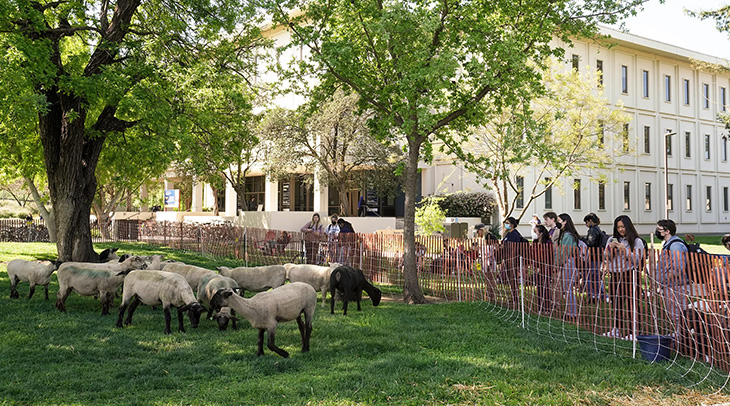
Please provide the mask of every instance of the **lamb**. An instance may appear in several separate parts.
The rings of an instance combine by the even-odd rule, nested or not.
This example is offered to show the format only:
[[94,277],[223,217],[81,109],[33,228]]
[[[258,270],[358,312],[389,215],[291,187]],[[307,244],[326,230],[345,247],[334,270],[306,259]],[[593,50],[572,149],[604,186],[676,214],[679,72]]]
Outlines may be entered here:
[[374,306],[378,306],[381,299],[381,291],[367,281],[362,271],[348,266],[340,266],[333,270],[330,276],[331,314],[334,314],[335,298],[336,289],[342,293],[344,314],[347,314],[348,301],[353,299],[357,301],[357,310],[361,312],[361,305],[362,291],[365,290],[370,297]]
[[[201,303],[209,305],[209,308],[207,318],[212,318],[213,311],[220,311],[220,309],[210,305],[210,299],[220,290],[230,289],[234,290],[238,289],[238,284],[231,278],[220,275],[215,274],[211,275],[205,275],[201,278],[197,293],[197,298]],[[233,325],[233,329],[236,329],[236,324],[234,319]]]
[[293,264],[289,263],[284,265],[287,272],[287,279],[291,282],[302,282],[307,283],[312,286],[315,290],[320,291],[322,295],[322,307],[325,306],[327,292],[329,289],[330,279],[330,275],[333,270],[341,265],[337,263],[333,263],[328,267],[309,264]]
[[[129,312],[124,324],[129,326],[132,322],[132,316],[137,306],[141,303],[152,306],[162,304],[165,318],[165,334],[170,334],[171,315],[170,306],[176,307],[180,332],[185,332],[183,321],[183,313],[187,310],[192,328],[197,328],[201,313],[207,309],[195,299],[192,289],[184,277],[178,274],[170,272],[153,270],[138,270],[132,272],[125,278],[123,287],[122,302],[120,306],[116,326],[121,328],[125,310],[129,307]],[[130,300],[135,299],[130,306]]]
[[212,317],[218,324],[219,330],[223,331],[227,329],[228,322],[231,321],[233,322],[233,329],[236,330],[236,322],[240,320],[234,315],[235,312],[229,307],[223,307]]
[[[297,320],[302,342],[302,352],[308,352],[312,328],[313,317],[317,302],[316,291],[310,285],[300,282],[295,282],[281,286],[269,291],[256,294],[250,300],[234,294],[230,289],[217,292],[211,300],[211,306],[224,307],[229,307],[245,317],[253,327],[258,329],[258,347],[257,356],[263,355],[263,347],[264,331],[268,332],[267,348],[283,357],[288,357],[289,353],[275,345],[275,335],[278,322]],[[305,320],[303,323],[301,316],[303,312]]]
[[160,267],[161,269],[167,272],[171,272],[183,276],[193,291],[197,291],[201,278],[206,275],[217,276],[216,272],[208,269],[192,265],[188,265],[181,263],[170,263]]
[[280,265],[269,265],[271,266],[251,267],[244,267],[230,268],[222,266],[217,268],[221,275],[229,277],[235,280],[241,289],[241,296],[245,290],[256,292],[260,292],[279,287],[283,285],[286,279],[286,270],[284,266]]
[[102,263],[66,262],[59,267],[57,274],[59,289],[57,296],[56,307],[61,311],[66,312],[65,301],[71,291],[84,296],[99,296],[102,307],[102,315],[107,315],[115,293],[122,284],[126,274],[135,269],[139,269],[146,266],[144,259],[139,256],[133,256],[121,263]]
[[48,287],[53,272],[57,269],[60,262],[52,261],[46,261],[41,263],[19,259],[10,260],[7,266],[7,271],[11,286],[10,299],[20,298],[17,289],[17,284],[21,281],[30,283],[30,289],[28,299],[32,297],[34,293],[36,284],[44,286],[45,294],[45,299],[49,300],[48,291]]

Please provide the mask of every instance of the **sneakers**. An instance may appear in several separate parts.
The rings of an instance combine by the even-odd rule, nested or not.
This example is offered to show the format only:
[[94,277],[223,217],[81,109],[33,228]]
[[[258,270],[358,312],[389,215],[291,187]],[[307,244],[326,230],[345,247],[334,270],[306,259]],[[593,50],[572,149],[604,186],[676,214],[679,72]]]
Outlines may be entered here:
[[619,338],[620,336],[619,330],[615,327],[608,331],[602,334],[602,336],[606,337],[615,338]]
[[629,335],[623,337],[622,340],[629,341],[633,341],[634,339],[633,334],[629,334]]

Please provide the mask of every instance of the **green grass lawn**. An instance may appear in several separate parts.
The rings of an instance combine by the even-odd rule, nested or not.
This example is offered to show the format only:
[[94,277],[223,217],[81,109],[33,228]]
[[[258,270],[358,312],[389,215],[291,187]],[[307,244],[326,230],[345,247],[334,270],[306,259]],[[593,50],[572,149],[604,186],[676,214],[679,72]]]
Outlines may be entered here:
[[[506,405],[589,404],[713,404],[730,401],[730,396],[716,395],[706,397],[712,390],[686,387],[687,383],[675,370],[637,360],[597,352],[587,344],[569,344],[520,329],[516,323],[504,321],[490,312],[484,303],[443,303],[415,306],[389,300],[374,309],[369,301],[364,302],[363,311],[332,315],[318,304],[309,353],[301,353],[298,329],[294,322],[280,324],[276,343],[292,354],[286,360],[266,350],[265,356],[256,357],[257,333],[244,321],[240,330],[220,332],[212,321],[202,320],[199,329],[191,329],[186,316],[187,333],[165,336],[162,310],[139,307],[131,327],[116,329],[116,308],[111,316],[101,317],[98,300],[72,294],[66,302],[67,314],[59,313],[54,307],[57,286],[54,275],[49,302],[39,294],[27,301],[28,284],[20,285],[21,299],[10,300],[5,263],[12,258],[54,258],[55,247],[49,244],[0,244],[0,404],[126,405],[313,404],[341,405],[354,404],[502,404]],[[145,254],[161,251],[171,258],[210,267],[224,263],[195,255],[136,245],[125,245],[121,251]]]

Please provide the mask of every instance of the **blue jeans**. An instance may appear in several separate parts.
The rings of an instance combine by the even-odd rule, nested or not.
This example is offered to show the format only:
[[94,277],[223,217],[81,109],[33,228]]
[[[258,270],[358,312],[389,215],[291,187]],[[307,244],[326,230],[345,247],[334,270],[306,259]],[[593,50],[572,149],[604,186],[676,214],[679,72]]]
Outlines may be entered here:
[[606,296],[604,281],[601,277],[600,271],[601,261],[590,261],[588,264],[588,268],[586,272],[586,292],[593,298],[602,298]]

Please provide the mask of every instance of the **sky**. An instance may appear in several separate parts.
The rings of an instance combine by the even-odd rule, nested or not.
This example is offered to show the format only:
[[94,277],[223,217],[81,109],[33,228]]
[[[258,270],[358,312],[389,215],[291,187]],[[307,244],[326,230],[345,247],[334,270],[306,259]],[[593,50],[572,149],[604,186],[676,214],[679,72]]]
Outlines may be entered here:
[[644,11],[640,12],[637,16],[624,20],[629,33],[710,55],[730,60],[730,40],[727,35],[716,30],[714,21],[708,20],[702,21],[684,14],[684,9],[699,10],[717,9],[726,4],[730,3],[730,0],[666,0],[663,5],[657,0],[650,0],[644,7]]

